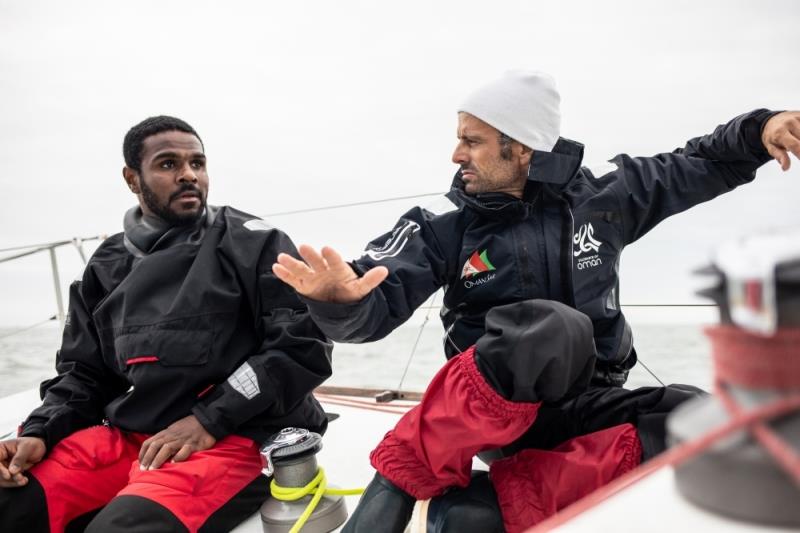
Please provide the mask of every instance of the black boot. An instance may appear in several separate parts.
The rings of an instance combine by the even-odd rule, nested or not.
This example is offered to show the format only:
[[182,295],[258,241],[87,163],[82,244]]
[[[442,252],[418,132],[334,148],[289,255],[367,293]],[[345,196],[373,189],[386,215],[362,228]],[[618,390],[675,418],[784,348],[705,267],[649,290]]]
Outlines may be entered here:
[[490,533],[504,533],[503,521],[497,500],[497,496],[486,472],[473,471],[471,482],[467,488],[453,488],[441,496],[431,499],[428,504],[426,515],[423,519],[427,525],[425,530],[429,533],[467,533],[471,532]]
[[415,499],[400,489],[377,472],[374,477],[362,495],[355,510],[342,530],[342,533],[402,533],[409,521],[415,504]]

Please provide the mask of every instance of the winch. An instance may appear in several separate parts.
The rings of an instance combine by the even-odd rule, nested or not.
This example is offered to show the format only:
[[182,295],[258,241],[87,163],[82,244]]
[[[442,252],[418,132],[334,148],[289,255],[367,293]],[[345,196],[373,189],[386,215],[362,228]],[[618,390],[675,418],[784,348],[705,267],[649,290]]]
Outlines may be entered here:
[[[303,533],[323,533],[331,531],[343,524],[347,518],[347,511],[344,499],[341,495],[329,494],[316,494],[317,491],[326,492],[324,473],[318,466],[316,455],[322,448],[322,439],[320,435],[302,428],[289,427],[282,430],[271,437],[261,449],[263,474],[273,478],[271,483],[272,495],[261,507],[260,512],[264,533],[285,533],[302,528]],[[303,522],[295,528],[314,498],[319,501]]]
[[[715,395],[685,403],[668,418],[669,437],[674,445],[699,439],[713,429],[741,422],[743,427],[720,440],[701,453],[678,465],[675,472],[677,488],[687,499],[702,507],[733,518],[780,526],[800,527],[800,343],[800,230],[731,243],[719,250],[711,268],[704,272],[715,276],[713,287],[700,293],[711,298],[719,305],[721,323],[705,330],[711,340],[715,371]],[[772,414],[755,417],[757,411]]]

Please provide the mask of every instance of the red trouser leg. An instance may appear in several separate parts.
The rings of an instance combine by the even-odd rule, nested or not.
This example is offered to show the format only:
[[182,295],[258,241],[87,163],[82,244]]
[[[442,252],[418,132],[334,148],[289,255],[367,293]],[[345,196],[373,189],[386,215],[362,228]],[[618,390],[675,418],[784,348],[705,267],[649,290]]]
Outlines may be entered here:
[[490,468],[490,476],[496,491],[506,530],[510,533],[520,532],[536,524],[593,491],[637,466],[641,461],[642,448],[634,426],[629,423],[574,438],[551,450],[526,449],[510,457],[493,462]]
[[436,374],[419,404],[401,418],[394,429],[389,431],[370,457],[372,464],[381,474],[403,490],[418,499],[427,499],[438,495],[451,486],[468,486],[472,457],[480,451],[507,445],[522,435],[534,421],[540,404],[508,401],[490,387],[476,366],[473,347],[453,358]]
[[[137,460],[130,469],[129,483],[119,492],[118,496],[139,496],[154,501],[166,508],[180,520],[190,532],[195,532],[218,510],[261,474],[261,463],[258,447],[252,440],[237,436],[228,436],[215,444],[212,448],[194,453],[186,461],[177,463],[167,462],[157,470],[141,471]],[[268,496],[265,491],[264,500]]]
[[61,532],[71,520],[85,513],[100,508],[110,501],[127,482],[131,464],[138,456],[141,440],[110,427],[94,426],[77,432],[56,444],[44,460],[30,469],[30,473],[40,484],[44,490],[51,533]]
[[[211,449],[193,453],[188,460],[178,463],[167,462],[157,470],[143,471],[139,469],[138,456],[141,445],[148,435],[125,433],[115,428],[97,426],[77,432],[58,443],[43,461],[29,470],[44,490],[51,533],[62,532],[68,523],[78,516],[105,506],[117,496],[139,496],[152,501],[167,509],[190,531],[195,532],[218,510],[261,474],[261,464],[257,446],[252,440],[232,435],[218,442]],[[108,518],[101,512],[95,520]]]

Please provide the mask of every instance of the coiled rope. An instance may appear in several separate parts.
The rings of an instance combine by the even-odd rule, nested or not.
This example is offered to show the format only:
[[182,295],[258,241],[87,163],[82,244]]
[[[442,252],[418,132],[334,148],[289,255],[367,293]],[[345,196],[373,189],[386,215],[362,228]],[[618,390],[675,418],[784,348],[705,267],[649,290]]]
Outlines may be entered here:
[[359,495],[364,492],[364,488],[350,489],[336,489],[327,487],[327,479],[323,468],[319,467],[316,475],[309,483],[302,487],[282,487],[273,478],[270,484],[271,495],[275,498],[282,501],[295,501],[313,493],[312,498],[299,518],[288,533],[299,533],[324,495]]

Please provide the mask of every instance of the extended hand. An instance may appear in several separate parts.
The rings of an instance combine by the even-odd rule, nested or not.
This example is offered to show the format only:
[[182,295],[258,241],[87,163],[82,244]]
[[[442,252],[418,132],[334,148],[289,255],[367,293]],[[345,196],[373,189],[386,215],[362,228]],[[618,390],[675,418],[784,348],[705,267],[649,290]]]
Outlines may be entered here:
[[305,261],[300,261],[287,254],[280,253],[272,270],[278,278],[291,286],[300,294],[314,300],[337,303],[353,303],[359,301],[382,282],[388,274],[386,267],[375,267],[366,272],[363,277],[359,277],[334,249],[327,247],[323,247],[320,254],[309,245],[301,245],[298,252]]
[[23,486],[28,483],[28,478],[22,473],[41,461],[46,452],[46,445],[42,439],[35,437],[22,437],[0,442],[0,487],[10,488]]
[[768,153],[778,161],[784,171],[790,169],[790,159],[788,153],[790,152],[800,160],[800,112],[796,111],[788,111],[777,114],[770,118],[764,126],[762,132],[762,142]]
[[173,423],[168,427],[143,442],[139,454],[140,469],[145,470],[156,469],[171,458],[173,462],[184,462],[193,452],[209,449],[216,443],[216,439],[205,430],[193,414]]

